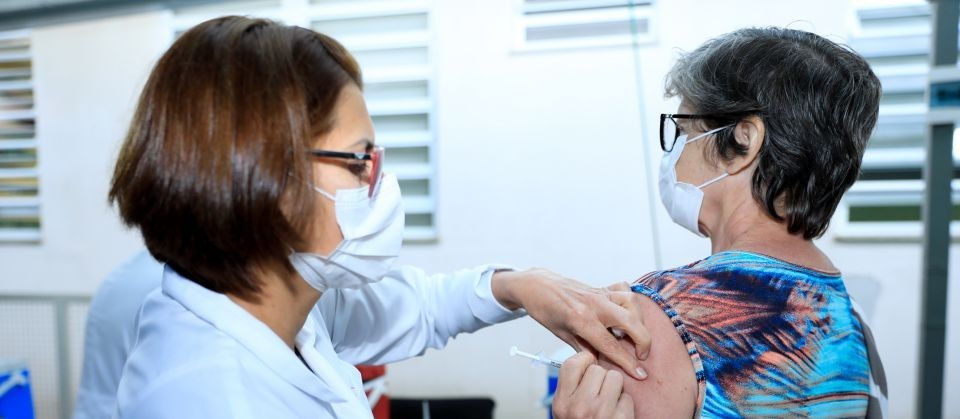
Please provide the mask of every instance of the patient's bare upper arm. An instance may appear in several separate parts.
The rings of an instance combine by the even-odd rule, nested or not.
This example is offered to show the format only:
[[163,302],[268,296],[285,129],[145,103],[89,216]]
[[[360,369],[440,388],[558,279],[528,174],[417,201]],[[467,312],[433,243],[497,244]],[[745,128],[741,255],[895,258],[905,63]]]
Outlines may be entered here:
[[[650,355],[647,360],[640,363],[649,374],[648,380],[638,381],[624,373],[624,391],[632,397],[636,410],[636,418],[691,418],[695,412],[698,394],[698,388],[693,363],[684,344],[672,322],[656,303],[647,297],[641,296],[641,306],[646,325],[653,338]],[[600,363],[604,368],[621,370],[602,357]],[[634,353],[634,349],[629,339],[620,342],[630,353]]]

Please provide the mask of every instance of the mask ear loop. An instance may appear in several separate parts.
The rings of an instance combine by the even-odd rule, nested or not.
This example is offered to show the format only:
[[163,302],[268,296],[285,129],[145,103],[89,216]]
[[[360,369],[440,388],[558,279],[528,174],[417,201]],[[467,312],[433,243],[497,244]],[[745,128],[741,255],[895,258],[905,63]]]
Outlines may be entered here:
[[691,139],[686,140],[684,144],[688,144],[701,139],[707,136],[715,133],[727,128],[734,126],[735,124],[724,126],[713,129],[705,132]]
[[[708,131],[698,136],[693,139],[686,141],[685,144],[689,144],[691,142],[696,141],[709,135],[713,134],[722,130],[736,125],[734,124],[716,128]],[[723,174],[715,178],[704,183],[697,187],[698,189],[702,189],[725,178],[729,176],[728,172]]]
[[[331,200],[332,201],[336,202],[336,198],[328,192],[322,189],[318,186],[313,184],[312,182],[308,182],[304,181],[310,187],[323,196]],[[293,178],[301,180],[291,172],[288,172],[288,175]]]
[[315,191],[334,202],[336,202],[336,198],[334,196],[315,185],[311,185],[311,186]]
[[729,174],[727,173],[723,173],[723,174],[714,179],[708,181],[699,186],[698,185],[698,189],[702,189],[715,183],[729,176]]

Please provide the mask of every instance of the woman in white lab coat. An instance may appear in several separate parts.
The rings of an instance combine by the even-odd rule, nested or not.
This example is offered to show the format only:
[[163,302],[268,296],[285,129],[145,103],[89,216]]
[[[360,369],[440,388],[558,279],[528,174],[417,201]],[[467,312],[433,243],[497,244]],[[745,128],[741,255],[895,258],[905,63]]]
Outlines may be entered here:
[[[576,349],[593,349],[610,357],[637,378],[646,378],[637,358],[627,353],[606,329],[620,327],[644,355],[650,348],[635,295],[624,288],[597,291],[543,270],[517,272],[489,265],[433,277],[416,268],[392,266],[400,249],[404,215],[397,177],[381,173],[384,151],[375,142],[373,128],[361,94],[362,82],[356,61],[335,40],[305,29],[255,19],[228,17],[208,21],[183,34],[157,63],[146,85],[116,166],[109,195],[127,224],[139,228],[152,255],[165,264],[161,288],[148,296],[141,309],[138,336],[121,375],[114,417],[122,418],[358,418],[371,416],[355,364],[389,363],[422,354],[428,348],[441,348],[452,337],[528,313]],[[620,379],[601,383],[605,400],[627,416],[633,412],[628,396],[620,396]]]

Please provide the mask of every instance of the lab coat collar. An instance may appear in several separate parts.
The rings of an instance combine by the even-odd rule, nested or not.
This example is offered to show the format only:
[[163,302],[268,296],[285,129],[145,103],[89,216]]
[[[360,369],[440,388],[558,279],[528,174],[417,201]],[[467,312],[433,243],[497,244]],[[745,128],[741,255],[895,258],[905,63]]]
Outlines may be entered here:
[[314,373],[321,377],[334,392],[349,399],[358,398],[365,400],[362,389],[351,387],[338,370],[334,363],[342,368],[346,366],[351,370],[355,371],[355,367],[344,362],[339,358],[333,347],[325,327],[316,327],[324,322],[319,311],[315,307],[310,316],[316,316],[315,321],[308,320],[296,337],[296,343],[305,362],[313,369]]
[[337,403],[347,401],[332,390],[332,386],[325,385],[321,378],[311,372],[268,326],[229,299],[226,295],[208,290],[200,285],[183,277],[168,266],[165,265],[162,286],[163,293],[182,304],[185,308],[201,319],[209,323],[245,347],[278,375],[310,396],[327,403]]

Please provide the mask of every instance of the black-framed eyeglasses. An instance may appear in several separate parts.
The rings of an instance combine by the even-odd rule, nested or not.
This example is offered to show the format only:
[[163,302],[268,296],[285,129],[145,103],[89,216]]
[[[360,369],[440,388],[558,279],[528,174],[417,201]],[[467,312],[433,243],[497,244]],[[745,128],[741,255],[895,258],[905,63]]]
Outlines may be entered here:
[[367,161],[371,161],[370,174],[370,185],[368,193],[368,197],[373,197],[378,191],[382,175],[382,167],[385,151],[383,147],[379,146],[374,146],[372,150],[366,153],[354,152],[347,152],[324,150],[310,150],[309,152],[312,156],[319,157]]
[[745,113],[725,114],[660,114],[660,144],[663,151],[668,153],[672,151],[679,136],[683,134],[683,129],[679,127],[676,119],[705,119],[721,121],[726,121],[731,123],[735,122],[754,112],[743,112]]

